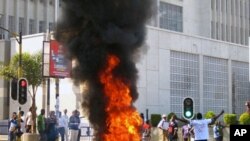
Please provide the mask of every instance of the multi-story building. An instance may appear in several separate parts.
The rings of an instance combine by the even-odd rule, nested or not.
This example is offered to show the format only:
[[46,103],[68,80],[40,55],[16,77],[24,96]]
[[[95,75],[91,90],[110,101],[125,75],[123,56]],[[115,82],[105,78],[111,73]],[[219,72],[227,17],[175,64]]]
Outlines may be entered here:
[[218,113],[222,109],[229,113],[233,113],[240,114],[245,111],[245,101],[250,99],[248,44],[248,40],[250,29],[249,23],[250,19],[250,0],[155,0],[155,15],[149,23],[147,39],[146,43],[149,47],[148,51],[137,65],[139,69],[139,79],[138,88],[140,96],[136,104],[140,111],[144,113],[147,108],[150,113],[167,113],[174,112],[181,116],[182,108],[182,102],[185,97],[193,97],[195,104],[195,111],[205,113],[210,110]]
[[[147,53],[143,55],[137,65],[139,71],[138,90],[140,94],[139,98],[136,102],[139,111],[144,112],[147,108],[150,113],[165,113],[174,112],[180,115],[182,110],[182,100],[186,97],[192,97],[195,102],[195,111],[204,113],[211,110],[217,113],[222,109],[230,113],[241,114],[245,109],[244,104],[246,100],[250,99],[249,75],[248,40],[250,29],[249,23],[250,21],[250,0],[154,0],[154,8],[155,14],[149,22],[146,43],[148,47]],[[55,0],[0,0],[0,25],[11,31],[21,32],[25,35],[42,32],[53,29],[55,16]],[[0,88],[0,101],[7,103],[9,97],[6,90]],[[9,39],[9,34],[0,29],[0,39]],[[4,109],[0,109],[0,119],[4,117]],[[1,55],[7,52],[0,51],[1,61],[6,62]],[[1,85],[5,81],[1,80],[0,87],[4,89],[7,84]],[[6,48],[8,48],[8,42],[4,42]]]
[[[22,32],[23,36],[38,33],[43,33],[53,29],[55,24],[55,10],[60,8],[60,1],[58,0],[58,6],[56,6],[56,0],[0,0],[0,26],[10,31],[11,32],[19,34],[19,32]],[[13,34],[6,31],[0,28],[0,62],[7,64],[10,59],[11,53],[10,37],[13,37]],[[9,118],[9,100],[10,102],[9,90],[7,89],[9,86],[8,82],[1,79],[0,80],[0,119],[5,119]]]

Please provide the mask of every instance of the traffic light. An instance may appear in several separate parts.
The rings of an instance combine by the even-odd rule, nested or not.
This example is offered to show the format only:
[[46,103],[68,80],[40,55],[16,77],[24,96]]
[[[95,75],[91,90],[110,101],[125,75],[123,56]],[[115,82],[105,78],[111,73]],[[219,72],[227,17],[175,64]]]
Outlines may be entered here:
[[23,78],[20,78],[18,81],[18,102],[22,105],[26,103],[27,101],[27,97],[28,87],[28,83],[27,79]]
[[192,119],[194,116],[194,102],[192,98],[187,97],[187,99],[186,97],[183,101],[183,117],[188,120]]
[[17,82],[18,80],[14,78],[13,80],[12,78],[11,85],[11,97],[13,100],[17,100]]

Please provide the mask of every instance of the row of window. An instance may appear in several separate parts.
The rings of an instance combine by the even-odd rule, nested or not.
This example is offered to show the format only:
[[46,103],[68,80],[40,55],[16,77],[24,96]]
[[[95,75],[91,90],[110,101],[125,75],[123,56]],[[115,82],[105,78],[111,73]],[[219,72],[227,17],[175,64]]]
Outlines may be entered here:
[[[229,75],[228,68],[228,60],[212,57],[204,56],[203,59],[203,105],[203,110],[206,111],[209,109],[215,111],[219,111],[223,108],[227,112],[229,109],[228,105],[229,103],[229,86],[228,79]],[[199,63],[199,55],[174,51],[171,51],[170,56],[171,56],[170,61],[171,66],[170,73],[171,78],[170,81],[171,97],[171,101],[177,101],[175,100],[181,101],[185,97],[190,96],[195,98],[199,98],[199,65],[184,65],[187,64],[193,64],[193,62]],[[237,103],[243,103],[250,98],[249,91],[250,93],[250,84],[248,80],[249,75],[248,71],[249,71],[248,63],[235,61],[232,61],[232,79],[233,83],[231,87],[235,97],[240,96],[236,100]],[[240,107],[236,107],[236,113],[240,113],[244,111],[244,106]],[[171,105],[171,110],[176,111],[176,103],[178,106],[178,103],[174,102]],[[196,71],[196,73],[192,73],[191,76],[189,72]],[[179,61],[181,63],[175,63]],[[179,107],[181,104],[179,102]]]
[[[46,28],[46,22],[44,21],[37,21],[33,19],[29,19],[28,22],[29,22],[28,25],[30,27],[26,27],[26,19],[22,17],[21,16],[18,20],[19,23],[17,28],[16,30],[16,26],[15,17],[13,16],[9,16],[8,19],[8,26],[5,26],[4,23],[5,23],[4,19],[4,15],[1,15],[0,22],[0,26],[3,27],[4,27],[10,31],[15,32],[17,32],[17,30],[22,31],[23,35],[38,33],[46,32],[45,26]],[[5,33],[6,32],[0,29],[0,39],[4,39],[7,37],[4,37]],[[49,30],[53,30],[54,28],[54,23],[49,23]],[[38,22],[38,29],[36,29],[36,22]],[[26,29],[28,28],[28,33],[26,33]]]

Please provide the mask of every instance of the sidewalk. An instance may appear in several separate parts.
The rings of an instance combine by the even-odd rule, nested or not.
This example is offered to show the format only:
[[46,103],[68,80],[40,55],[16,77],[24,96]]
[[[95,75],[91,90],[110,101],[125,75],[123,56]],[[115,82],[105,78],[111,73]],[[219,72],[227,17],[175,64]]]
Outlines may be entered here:
[[[8,141],[8,135],[0,135],[0,141]],[[81,137],[81,141],[92,141],[92,138],[90,137]]]

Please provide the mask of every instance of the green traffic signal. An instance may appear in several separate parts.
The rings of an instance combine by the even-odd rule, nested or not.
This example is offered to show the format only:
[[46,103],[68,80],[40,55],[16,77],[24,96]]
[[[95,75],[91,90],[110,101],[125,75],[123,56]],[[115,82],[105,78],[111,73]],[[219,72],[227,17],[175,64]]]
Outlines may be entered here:
[[182,114],[184,118],[189,120],[193,118],[194,116],[194,104],[193,99],[188,97],[189,98],[185,98],[183,101],[183,114]]

